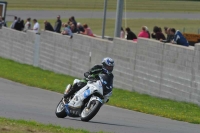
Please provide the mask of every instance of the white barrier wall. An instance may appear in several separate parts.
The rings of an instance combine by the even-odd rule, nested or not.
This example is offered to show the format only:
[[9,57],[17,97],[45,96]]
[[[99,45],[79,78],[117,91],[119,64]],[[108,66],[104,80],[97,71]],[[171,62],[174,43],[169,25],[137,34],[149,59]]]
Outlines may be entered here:
[[[26,33],[16,31],[6,28],[0,29],[0,56],[20,62],[37,66],[44,69],[51,70],[55,72],[70,75],[76,77],[82,78],[84,72],[94,65],[101,63],[102,58],[109,56],[115,60],[116,65],[114,71],[115,78],[114,79],[114,86],[118,88],[134,91],[151,95],[175,100],[195,103],[200,105],[200,44],[196,44],[195,48],[185,47],[169,44],[165,44],[154,40],[144,39],[139,39],[137,43],[130,41],[115,38],[113,42],[91,37],[75,34],[73,39],[59,34],[45,31],[42,31],[40,36],[29,31]],[[90,58],[90,52],[92,56]]]

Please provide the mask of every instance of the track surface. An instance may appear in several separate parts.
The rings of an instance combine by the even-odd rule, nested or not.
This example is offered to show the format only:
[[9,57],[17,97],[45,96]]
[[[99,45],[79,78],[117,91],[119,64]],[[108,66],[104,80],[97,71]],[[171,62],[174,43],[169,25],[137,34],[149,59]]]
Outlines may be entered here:
[[33,120],[38,121],[44,123],[50,123],[68,127],[80,128],[92,131],[92,132],[96,131],[100,131],[100,130],[108,132],[125,133],[199,133],[200,129],[199,125],[190,124],[185,122],[181,122],[151,115],[141,113],[127,110],[105,105],[101,109],[97,115],[89,122],[83,122],[78,119],[66,117],[65,119],[60,119],[56,117],[54,113],[56,106],[60,99],[61,99],[62,95],[57,93],[36,88],[27,86],[4,79],[0,78],[0,116],[5,117],[18,119]]
[[[77,18],[103,18],[103,11],[74,11],[70,10],[60,11],[54,11],[43,10],[45,11],[37,10],[8,10],[7,13],[7,21],[11,21],[13,20],[13,16],[15,15],[22,18],[22,19],[26,19],[29,17],[39,19],[56,19],[57,15],[61,15],[61,18],[69,18],[70,16],[74,16]],[[200,14],[198,13],[167,13],[149,12],[127,12],[126,17],[127,18],[134,18],[132,19],[141,18],[148,18],[155,19],[153,18],[162,19],[160,18],[167,19],[198,19],[200,18]],[[116,15],[116,12],[107,12],[107,18],[115,19]]]

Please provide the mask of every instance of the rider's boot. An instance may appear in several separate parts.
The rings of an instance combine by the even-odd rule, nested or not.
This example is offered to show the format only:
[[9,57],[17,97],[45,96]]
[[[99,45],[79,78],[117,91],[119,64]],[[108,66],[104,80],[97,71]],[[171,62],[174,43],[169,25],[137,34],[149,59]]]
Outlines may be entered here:
[[78,92],[78,87],[77,83],[73,85],[67,94],[64,94],[64,98],[67,98],[74,94],[77,90]]

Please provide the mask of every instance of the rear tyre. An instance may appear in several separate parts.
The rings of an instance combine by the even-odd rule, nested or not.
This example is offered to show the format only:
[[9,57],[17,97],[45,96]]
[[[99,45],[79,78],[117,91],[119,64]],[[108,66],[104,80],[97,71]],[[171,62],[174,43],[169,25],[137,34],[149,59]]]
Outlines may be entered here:
[[94,100],[90,102],[90,104],[89,108],[87,107],[84,108],[81,114],[81,120],[87,122],[93,118],[98,112],[100,109],[102,105],[102,103],[97,100]]
[[61,100],[58,104],[56,108],[56,109],[55,113],[58,118],[65,118],[67,115],[65,111],[65,104],[63,103],[63,99],[61,99]]

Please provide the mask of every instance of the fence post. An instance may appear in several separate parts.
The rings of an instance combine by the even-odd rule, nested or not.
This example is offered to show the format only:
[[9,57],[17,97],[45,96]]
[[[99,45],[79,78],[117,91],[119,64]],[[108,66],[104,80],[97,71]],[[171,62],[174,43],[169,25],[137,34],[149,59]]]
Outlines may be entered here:
[[34,51],[34,55],[33,66],[34,66],[38,67],[39,63],[39,51],[40,45],[39,47],[40,43],[40,35],[39,34],[35,34],[35,40]]

